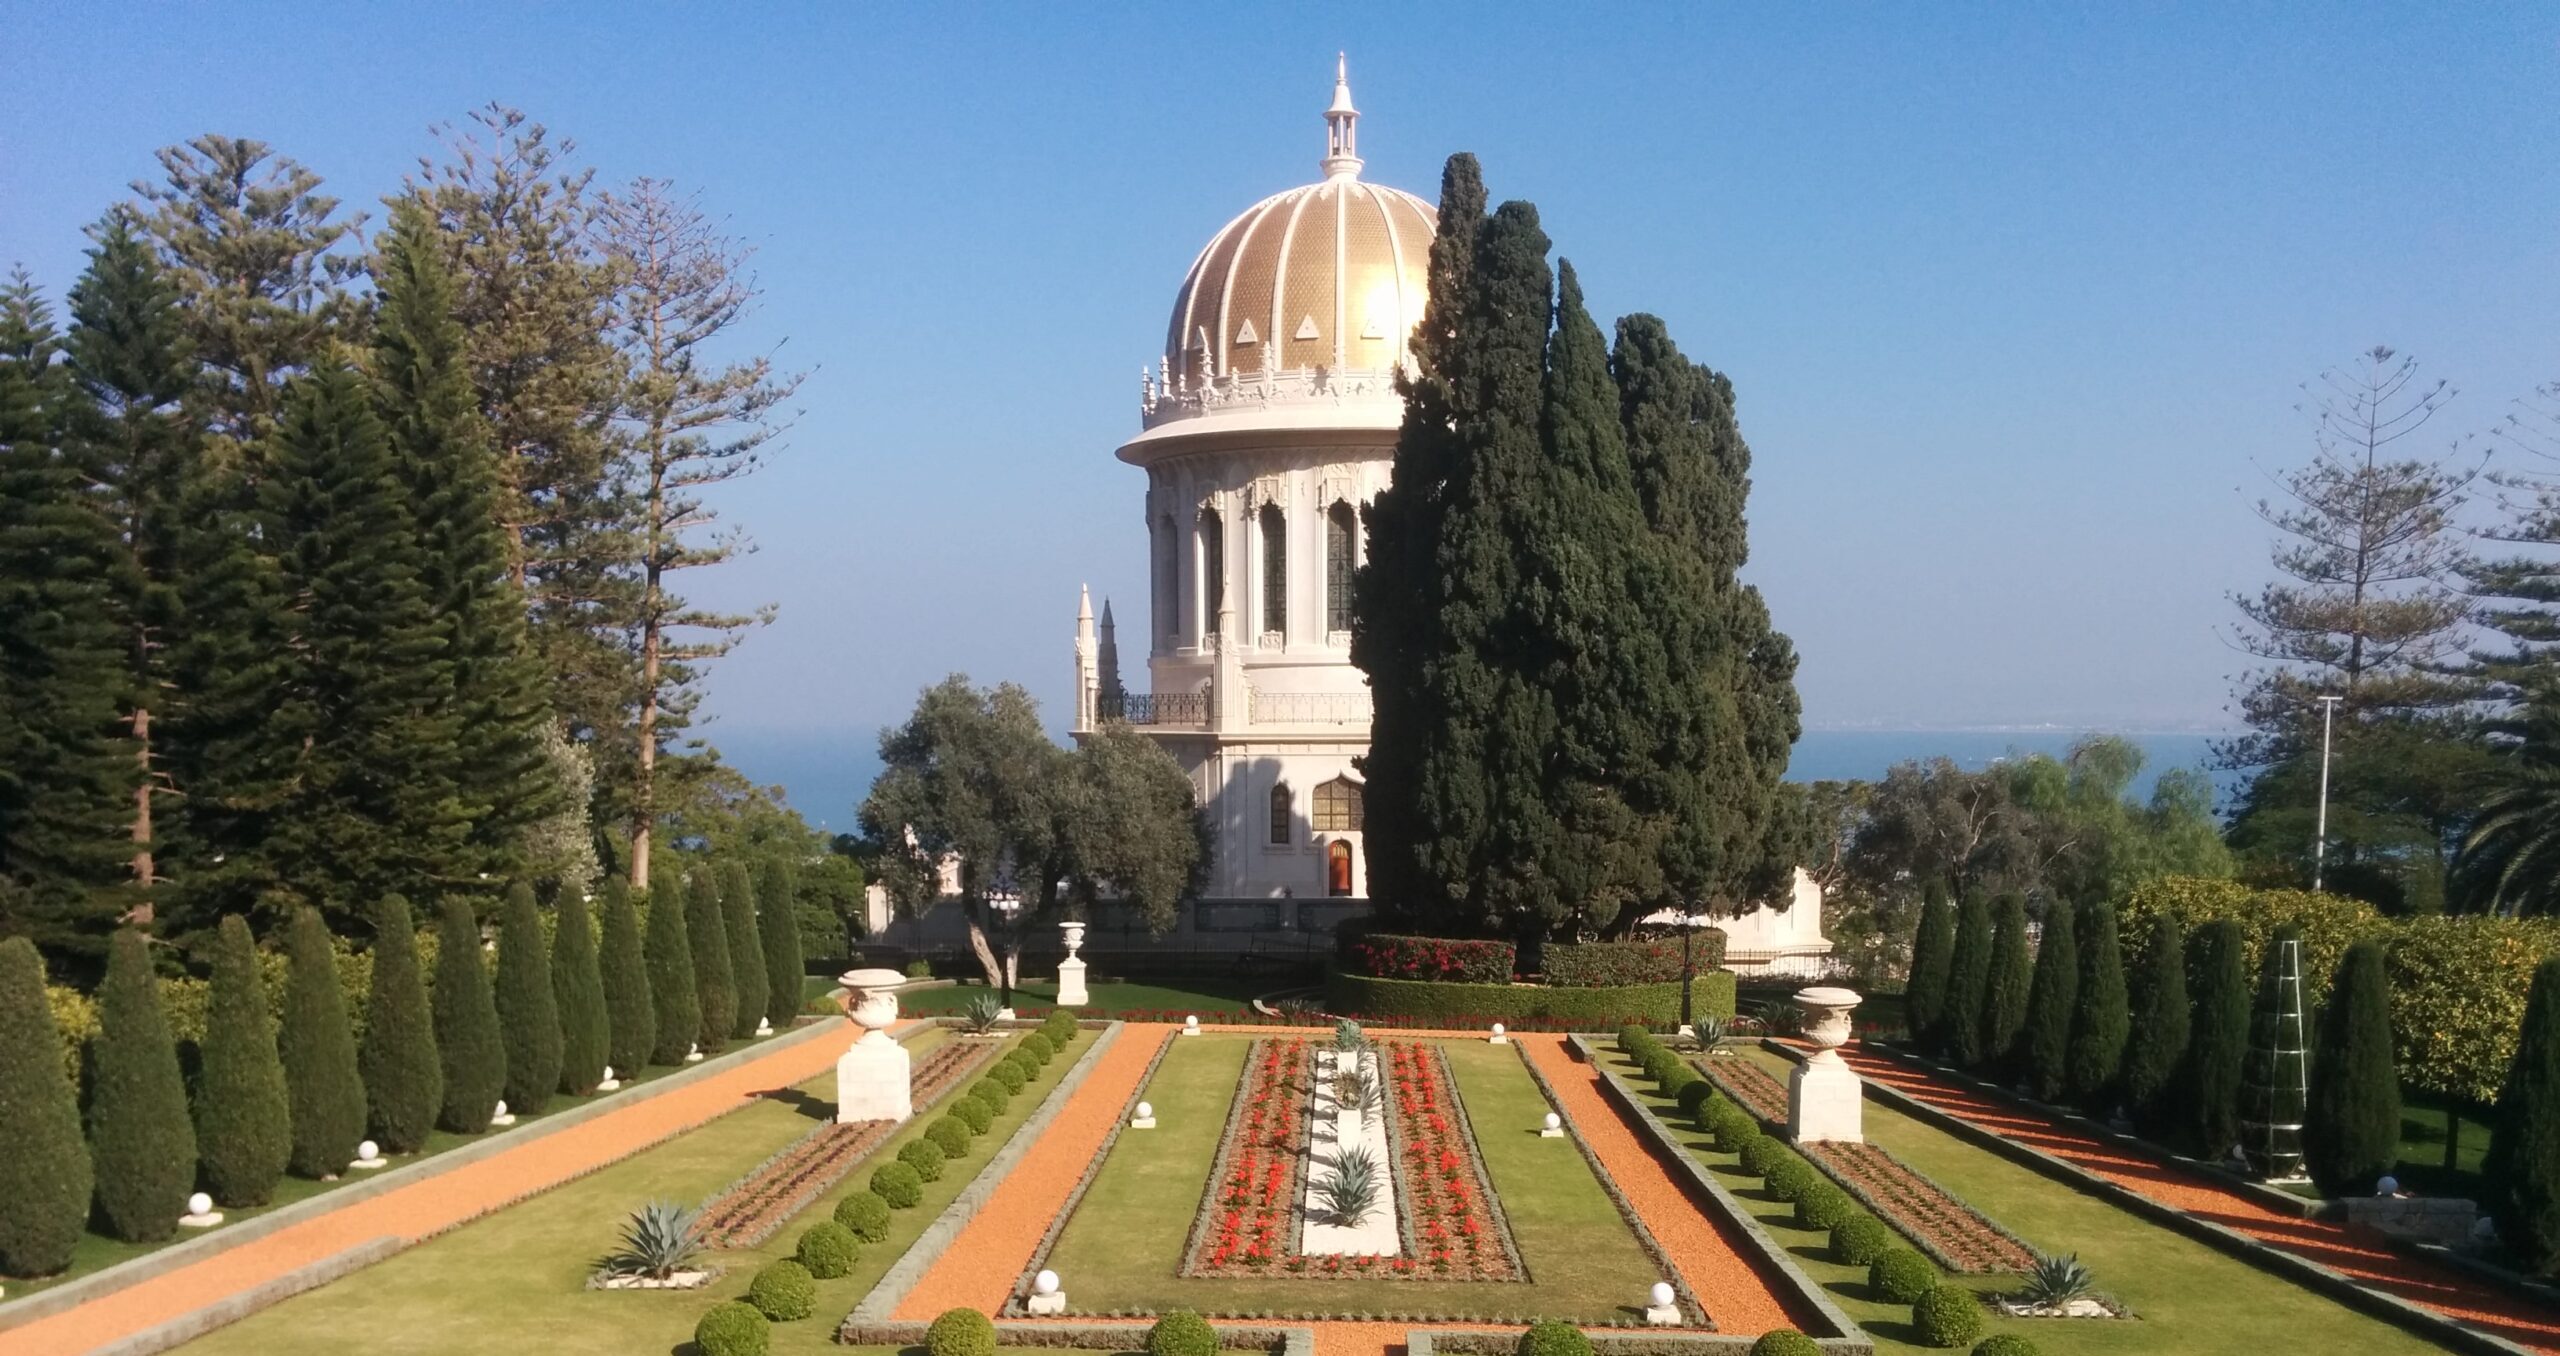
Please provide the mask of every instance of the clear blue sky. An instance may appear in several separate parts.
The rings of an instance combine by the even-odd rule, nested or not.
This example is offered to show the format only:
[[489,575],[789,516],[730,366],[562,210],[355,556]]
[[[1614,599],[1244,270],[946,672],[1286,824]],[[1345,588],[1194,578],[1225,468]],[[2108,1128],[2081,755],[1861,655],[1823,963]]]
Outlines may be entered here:
[[653,173],[692,187],[758,248],[765,298],[747,337],[811,368],[803,419],[769,469],[718,500],[762,550],[696,586],[711,603],[779,602],[781,618],[718,668],[708,709],[741,738],[796,730],[857,749],[946,671],[1025,681],[1057,718],[1068,691],[1076,583],[1133,604],[1143,596],[1142,476],[1114,460],[1183,268],[1216,227],[1261,195],[1314,179],[1334,50],[1349,49],[1369,177],[1431,195],[1447,152],[1476,151],[1496,196],[1532,198],[1602,314],[1660,312],[1689,351],[1732,375],[1757,461],[1751,572],[1798,643],[1809,722],[1895,726],[2047,721],[2137,728],[2219,722],[2236,656],[2220,639],[2229,594],[2265,577],[2258,473],[2308,452],[2296,384],[2383,341],[2462,385],[2442,430],[2483,429],[2534,383],[2560,378],[2560,10],[2523,6],[2221,7],[1679,6],[1571,14],[1552,7],[687,6],[40,6],[0,1],[0,249],[56,293],[78,270],[81,226],[153,166],[152,149],[209,130],[267,139],[367,207],[433,146],[425,128],[497,98],[576,138],[603,181]]

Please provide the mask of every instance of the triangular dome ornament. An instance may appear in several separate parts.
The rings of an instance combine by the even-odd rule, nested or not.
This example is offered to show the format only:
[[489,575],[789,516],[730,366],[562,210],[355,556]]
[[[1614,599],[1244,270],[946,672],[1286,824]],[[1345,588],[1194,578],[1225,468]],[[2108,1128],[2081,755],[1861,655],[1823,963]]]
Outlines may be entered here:
[[1302,316],[1302,320],[1293,335],[1293,339],[1300,341],[1311,341],[1320,338],[1317,326],[1310,313]]
[[1234,342],[1239,345],[1251,345],[1258,342],[1258,333],[1249,317],[1243,323],[1237,334]]

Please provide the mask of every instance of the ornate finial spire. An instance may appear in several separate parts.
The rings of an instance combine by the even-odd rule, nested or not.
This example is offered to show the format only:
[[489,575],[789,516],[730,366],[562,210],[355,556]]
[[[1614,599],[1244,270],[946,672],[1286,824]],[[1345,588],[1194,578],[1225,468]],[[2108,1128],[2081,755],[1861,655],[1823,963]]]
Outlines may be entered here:
[[1326,113],[1328,152],[1321,164],[1328,178],[1356,178],[1363,164],[1356,152],[1356,124],[1359,114],[1353,104],[1347,78],[1347,54],[1337,53],[1337,81],[1331,103]]

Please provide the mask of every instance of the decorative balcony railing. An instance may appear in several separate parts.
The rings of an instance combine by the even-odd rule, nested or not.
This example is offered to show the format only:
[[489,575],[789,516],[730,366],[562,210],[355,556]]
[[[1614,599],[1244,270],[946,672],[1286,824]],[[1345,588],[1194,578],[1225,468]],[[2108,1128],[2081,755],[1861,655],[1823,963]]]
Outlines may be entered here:
[[1371,719],[1373,706],[1367,692],[1338,693],[1272,693],[1254,692],[1250,707],[1252,723],[1267,725],[1299,725],[1318,724],[1367,726]]
[[1134,725],[1161,726],[1204,726],[1209,718],[1207,694],[1195,692],[1122,692],[1098,697],[1096,715],[1103,721],[1119,720]]
[[1201,381],[1167,380],[1151,371],[1142,377],[1142,420],[1148,429],[1173,420],[1198,417],[1233,409],[1397,399],[1395,369],[1330,369],[1323,366],[1279,370],[1241,369]]

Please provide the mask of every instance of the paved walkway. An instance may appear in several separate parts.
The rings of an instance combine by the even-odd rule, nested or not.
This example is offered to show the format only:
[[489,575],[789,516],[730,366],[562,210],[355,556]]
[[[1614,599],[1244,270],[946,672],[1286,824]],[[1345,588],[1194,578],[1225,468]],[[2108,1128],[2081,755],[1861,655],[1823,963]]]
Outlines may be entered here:
[[2069,1162],[2150,1199],[2261,1240],[2328,1267],[2369,1286],[2532,1349],[2560,1353],[2560,1313],[2523,1301],[2453,1270],[2399,1254],[2334,1222],[2305,1219],[2267,1207],[2229,1185],[2153,1155],[2088,1136],[2048,1117],[1974,1093],[1911,1064],[1852,1046],[1842,1051],[1859,1074],[2006,1138]]
[[319,1214],[253,1241],[1,1334],[0,1356],[65,1356],[87,1352],[213,1304],[375,1238],[393,1236],[414,1243],[600,1168],[744,1105],[759,1095],[805,1082],[833,1065],[843,1042],[820,1037],[758,1057],[681,1087],[658,1092],[569,1129],[528,1141],[457,1169]]

